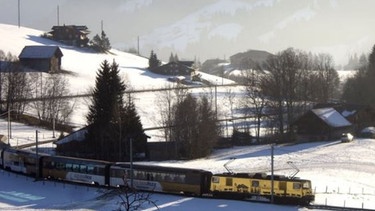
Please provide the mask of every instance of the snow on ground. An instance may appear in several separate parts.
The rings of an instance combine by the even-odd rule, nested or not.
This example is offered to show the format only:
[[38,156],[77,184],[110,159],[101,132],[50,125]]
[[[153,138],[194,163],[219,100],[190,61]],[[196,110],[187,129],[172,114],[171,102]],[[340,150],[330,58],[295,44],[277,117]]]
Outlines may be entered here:
[[[116,210],[119,206],[120,198],[115,195],[106,196],[109,191],[104,189],[60,183],[51,181],[39,181],[35,182],[34,179],[23,176],[10,173],[4,171],[0,171],[0,181],[8,181],[2,183],[0,191],[0,209],[3,210],[101,210],[105,211],[110,210]],[[262,204],[230,200],[208,199],[189,197],[174,195],[152,194],[151,198],[158,206],[159,210],[166,211],[172,211],[179,210],[183,211],[194,210],[207,210],[205,211],[218,210],[226,211],[233,210],[260,210],[264,211],[283,210],[287,211],[306,210],[295,206],[283,206],[267,204]],[[158,210],[154,207],[146,204],[142,210],[147,211],[153,211]]]
[[[338,141],[306,143],[291,145],[275,145],[274,155],[275,174],[290,175],[296,171],[287,163],[291,161],[300,171],[297,176],[306,179],[310,179],[316,194],[315,204],[325,204],[335,206],[375,209],[375,139],[357,139],[347,144]],[[104,189],[63,184],[49,181],[41,181],[35,182],[31,178],[0,171],[0,209],[13,210],[28,209],[69,210],[73,209],[84,210],[112,210],[118,207],[119,197],[115,196],[103,198]],[[234,172],[266,172],[270,173],[271,149],[269,145],[257,145],[215,150],[210,157],[189,161],[146,162],[151,165],[156,165],[197,168],[209,170],[214,173],[220,173],[226,171],[223,165],[232,158],[237,159],[227,166]],[[162,210],[189,210],[193,207],[197,210],[246,210],[250,209],[265,210],[306,210],[295,206],[284,206],[225,200],[207,199],[158,194],[153,194],[152,198]],[[42,131],[39,135],[42,140],[51,138],[52,131],[44,130],[13,123],[11,145],[14,146],[18,143],[35,142],[35,130]],[[0,132],[6,131],[7,123],[4,119],[0,119]],[[52,148],[51,144],[41,145],[41,149]],[[145,210],[155,210],[148,206]]]

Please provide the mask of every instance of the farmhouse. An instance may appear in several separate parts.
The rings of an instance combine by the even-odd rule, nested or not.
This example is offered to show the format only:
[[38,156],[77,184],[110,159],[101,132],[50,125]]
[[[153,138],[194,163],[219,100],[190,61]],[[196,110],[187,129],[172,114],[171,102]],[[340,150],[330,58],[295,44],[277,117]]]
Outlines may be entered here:
[[29,71],[52,72],[57,72],[61,70],[61,59],[63,55],[59,47],[57,46],[25,46],[19,56],[19,59],[22,66],[24,66],[24,71],[28,71],[26,70],[29,69]]
[[326,108],[321,108],[313,109],[309,111],[303,115],[292,124],[292,127],[297,136],[297,140],[302,141],[318,141],[338,139],[341,137],[342,133],[352,132],[353,126],[350,122],[337,111],[331,107]]
[[51,34],[53,40],[55,40],[65,44],[74,46],[81,47],[87,46],[89,40],[87,36],[90,32],[86,26],[66,25],[62,25],[64,26],[52,26],[52,31],[48,33]]
[[192,66],[194,62],[192,61],[173,61],[166,64],[152,69],[151,71],[155,73],[164,75],[183,76],[187,76],[190,80],[191,75],[196,71],[192,68]]

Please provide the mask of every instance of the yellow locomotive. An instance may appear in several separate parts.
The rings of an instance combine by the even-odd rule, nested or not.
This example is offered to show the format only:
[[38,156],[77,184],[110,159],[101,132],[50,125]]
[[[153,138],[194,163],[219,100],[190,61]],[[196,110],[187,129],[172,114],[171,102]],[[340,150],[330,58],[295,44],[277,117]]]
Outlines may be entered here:
[[[270,200],[272,196],[275,203],[279,203],[308,204],[314,200],[314,195],[311,186],[311,180],[304,180],[296,178],[290,178],[279,175],[274,175],[272,180],[271,175],[267,175],[263,173],[247,174],[249,173],[224,173],[222,174],[214,174],[211,179],[211,183],[210,190],[214,197],[224,198],[247,199],[247,198],[254,199],[266,198]],[[273,185],[273,196],[271,195]]]

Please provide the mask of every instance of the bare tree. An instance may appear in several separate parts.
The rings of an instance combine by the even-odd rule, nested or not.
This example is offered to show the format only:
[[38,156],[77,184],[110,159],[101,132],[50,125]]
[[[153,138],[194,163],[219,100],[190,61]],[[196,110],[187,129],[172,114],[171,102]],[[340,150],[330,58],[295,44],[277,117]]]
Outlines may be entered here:
[[320,102],[326,102],[331,99],[338,96],[338,92],[339,78],[337,71],[334,69],[334,65],[333,61],[332,56],[331,56],[327,54],[320,54],[315,56],[314,63],[314,70],[316,70],[317,83],[315,87],[315,89],[317,92],[317,100]]
[[252,72],[256,71],[254,69],[250,74],[246,74],[244,78],[246,90],[246,98],[242,98],[244,99],[244,108],[245,106],[247,112],[245,113],[250,113],[249,116],[255,116],[256,123],[255,136],[257,142],[259,143],[260,141],[260,133],[262,125],[262,121],[265,116],[266,116],[266,112],[265,111],[268,104],[268,101],[266,97],[260,88],[260,82],[263,75],[257,71],[256,75]]
[[206,156],[211,150],[220,132],[219,128],[217,125],[216,112],[212,108],[212,106],[206,96],[202,96],[200,101],[195,98],[189,93],[182,102],[176,104],[175,114],[173,120],[174,126],[172,130],[172,134],[174,139],[178,144],[177,148],[180,158],[197,158]]
[[[34,86],[36,95],[44,100],[34,102],[33,105],[37,112],[37,114],[40,120],[45,120],[51,122],[55,121],[58,123],[64,123],[68,120],[74,109],[76,103],[71,104],[71,100],[69,99],[63,98],[63,96],[67,96],[70,94],[68,88],[68,82],[64,76],[60,74],[55,74],[49,75],[45,77],[41,74],[34,74],[34,78],[44,77],[36,80]],[[37,93],[40,88],[39,94]]]
[[13,54],[8,53],[3,62],[2,67],[1,77],[2,83],[0,84],[2,93],[1,96],[5,96],[6,102],[7,102],[6,107],[7,110],[12,110],[12,113],[18,114],[22,114],[24,111],[27,103],[23,100],[31,96],[31,92],[30,79],[27,73],[23,72],[20,64],[16,56],[11,55]]
[[169,85],[170,86],[164,87],[167,88],[163,91],[159,92],[159,96],[157,99],[156,103],[160,113],[160,120],[159,124],[163,125],[165,127],[164,130],[164,136],[166,141],[172,141],[171,138],[171,129],[173,125],[172,124],[174,103],[175,95],[173,95],[177,92],[173,92],[173,87]]
[[270,57],[265,64],[265,69],[269,71],[266,77],[263,78],[261,87],[264,94],[270,97],[273,102],[273,111],[271,111],[277,115],[278,130],[282,139],[285,133],[289,134],[290,129],[288,124],[292,122],[297,115],[297,114],[295,109],[302,97],[297,92],[301,87],[301,82],[307,67],[303,58],[307,57],[305,53],[290,48],[290,49],[285,50],[273,57]]
[[135,189],[135,188],[131,187],[128,185],[128,181],[124,178],[123,177],[124,183],[125,185],[120,187],[116,189],[118,197],[120,198],[119,206],[118,211],[122,210],[131,211],[140,210],[146,204],[152,205],[154,208],[155,206],[158,211],[159,209],[155,201],[153,201],[151,197],[153,195],[149,192],[140,192]]

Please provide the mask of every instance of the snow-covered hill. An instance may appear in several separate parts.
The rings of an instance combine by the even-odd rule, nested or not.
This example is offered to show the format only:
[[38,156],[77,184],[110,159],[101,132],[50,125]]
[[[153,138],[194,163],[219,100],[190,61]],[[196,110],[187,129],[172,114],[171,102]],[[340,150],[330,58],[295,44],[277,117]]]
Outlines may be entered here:
[[[275,53],[292,47],[317,53],[331,53],[337,65],[345,65],[352,54],[368,53],[374,43],[375,30],[371,27],[374,16],[373,10],[375,3],[371,0],[354,1],[350,0],[318,0],[310,1],[290,0],[286,1],[274,0],[202,0],[198,1],[170,0],[139,0],[115,1],[109,2],[97,0],[82,0],[78,1],[56,0],[35,0],[33,1],[21,1],[21,25],[47,31],[57,24],[56,9],[58,5],[60,10],[59,24],[67,24],[86,25],[90,29],[92,37],[99,33],[101,28],[101,21],[104,21],[104,30],[109,37],[113,46],[124,49],[135,48],[139,37],[141,54],[147,56],[152,49],[163,58],[167,60],[171,52],[178,53],[179,58],[199,58],[203,62],[207,59],[228,57],[236,53],[245,51],[249,49],[260,49]],[[12,0],[1,0],[0,19],[4,23],[17,25],[17,3]]]
[[[60,43],[40,37],[44,32],[23,27],[19,28],[12,25],[0,24],[0,50],[18,56],[25,45],[58,45],[62,51],[63,55],[61,68],[75,73],[66,76],[71,94],[84,94],[94,87],[96,74],[102,62],[107,59],[110,62],[114,61],[119,64],[120,74],[125,80],[129,90],[138,90],[164,88],[174,86],[167,80],[168,76],[155,74],[147,70],[148,64],[148,59],[113,49],[108,54],[94,53],[87,49],[77,48],[70,46],[66,46]],[[159,126],[158,115],[158,109],[155,105],[159,95],[155,93],[137,93],[133,97],[144,128],[155,127]],[[88,103],[86,99],[77,99],[75,103],[75,107],[71,122],[79,127],[85,125],[86,121],[85,117],[87,113]],[[201,73],[203,78],[213,83],[224,84],[232,84],[233,81],[220,78],[203,73]],[[150,136],[156,139],[158,135],[154,135],[150,132]],[[200,92],[203,90],[197,90],[194,92]],[[151,116],[154,118],[149,118]]]

